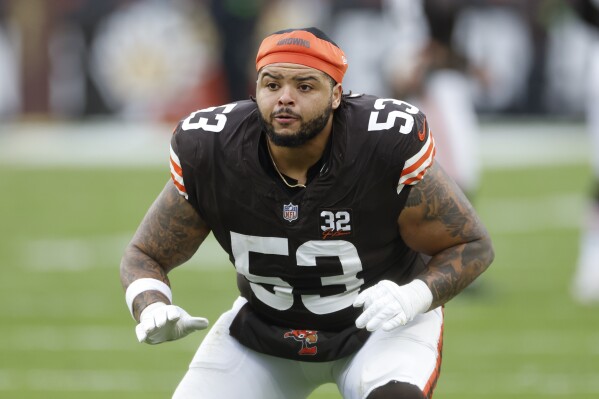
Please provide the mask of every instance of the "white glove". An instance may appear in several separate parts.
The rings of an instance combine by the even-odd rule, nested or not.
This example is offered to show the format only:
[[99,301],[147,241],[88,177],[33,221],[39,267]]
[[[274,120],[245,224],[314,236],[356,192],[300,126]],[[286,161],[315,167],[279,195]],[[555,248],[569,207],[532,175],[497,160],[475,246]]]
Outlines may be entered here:
[[143,310],[140,316],[140,322],[136,327],[137,340],[141,343],[157,344],[162,342],[176,340],[185,336],[194,331],[207,328],[208,324],[208,320],[200,317],[193,317],[180,307],[172,305],[167,305],[162,302],[157,302],[149,305]]
[[385,331],[389,331],[406,324],[412,320],[418,314],[428,311],[433,299],[432,293],[426,284],[422,280],[416,279],[408,284],[400,286],[393,282],[388,280],[383,280],[359,294],[353,305],[355,307],[364,307],[363,313],[357,318],[355,323],[358,328],[365,328],[370,331],[375,331],[381,327]]

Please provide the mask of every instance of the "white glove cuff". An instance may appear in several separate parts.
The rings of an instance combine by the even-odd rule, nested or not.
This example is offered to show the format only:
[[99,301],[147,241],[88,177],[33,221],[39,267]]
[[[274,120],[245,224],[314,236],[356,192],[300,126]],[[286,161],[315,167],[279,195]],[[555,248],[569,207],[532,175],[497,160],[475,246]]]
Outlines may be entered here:
[[133,308],[132,308],[134,299],[141,293],[147,291],[156,291],[160,292],[166,296],[172,304],[172,292],[169,286],[163,282],[159,280],[151,278],[142,278],[134,281],[129,285],[126,291],[126,302],[129,310],[133,318]]
[[411,290],[414,295],[412,296],[413,300],[412,306],[413,304],[414,315],[427,312],[432,304],[433,299],[433,295],[430,289],[427,284],[423,281],[419,279],[416,279],[403,287]]

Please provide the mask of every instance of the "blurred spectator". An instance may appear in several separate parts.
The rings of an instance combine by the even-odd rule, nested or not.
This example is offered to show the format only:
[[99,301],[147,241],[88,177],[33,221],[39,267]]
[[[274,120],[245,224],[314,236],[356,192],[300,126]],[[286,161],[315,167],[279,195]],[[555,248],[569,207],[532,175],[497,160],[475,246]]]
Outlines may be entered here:
[[44,115],[48,114],[50,110],[49,101],[49,77],[48,73],[50,66],[48,53],[49,37],[52,28],[54,8],[45,0],[12,0],[7,3],[9,17],[18,27],[18,37],[20,41],[21,53],[18,62],[21,70],[19,82],[21,89],[21,111],[27,114]]
[[255,53],[255,38],[256,25],[260,19],[262,10],[273,1],[263,0],[211,0],[210,5],[213,18],[219,33],[221,59],[227,93],[225,102],[231,102],[246,99],[255,92],[255,76],[254,65],[252,58]]
[[20,94],[18,80],[18,65],[16,57],[16,50],[11,39],[15,32],[10,26],[8,17],[9,7],[8,1],[0,1],[0,118],[16,114],[20,109]]
[[7,31],[11,33],[3,42],[5,51],[3,58],[9,56],[13,58],[9,65],[16,67],[19,72],[14,74],[5,72],[1,86],[15,82],[17,94],[12,101],[17,103],[12,110],[28,116],[41,116],[58,115],[66,117],[73,117],[85,114],[106,111],[96,99],[94,87],[90,82],[85,57],[85,52],[95,26],[116,4],[125,0],[108,0],[100,2],[88,0],[56,0],[52,1],[38,0],[5,0],[1,3],[4,14],[3,21]]
[[525,101],[532,63],[533,49],[533,44],[526,18],[518,7],[519,1],[498,0],[466,1],[469,5],[460,15],[455,27],[455,44],[470,63],[485,71],[487,77],[474,83],[474,98],[476,109],[481,112],[488,113],[501,113],[508,112]]
[[532,114],[543,114],[547,109],[547,92],[546,88],[548,83],[547,70],[548,51],[550,46],[549,35],[555,24],[558,14],[564,11],[562,0],[529,0],[524,2],[515,0],[494,0],[498,2],[507,3],[517,11],[523,18],[524,26],[528,31],[528,35],[530,42],[530,67],[527,74],[527,80],[523,94],[520,100],[513,104],[510,111],[519,113]]
[[599,0],[570,0],[573,6],[580,16],[588,25],[593,41],[588,53],[588,63],[586,67],[586,119],[592,145],[593,181],[593,194],[589,202],[585,220],[585,227],[582,232],[580,242],[580,250],[577,267],[573,284],[573,294],[575,299],[582,303],[599,303]]
[[52,2],[55,9],[55,25],[51,33],[49,49],[51,67],[50,72],[50,97],[52,112],[61,116],[78,117],[85,115],[103,115],[113,113],[100,94],[101,89],[91,76],[88,55],[98,27],[114,10],[130,2],[129,0],[105,0],[101,1],[87,0],[60,0]]
[[191,0],[52,0],[4,0],[1,4],[6,16],[4,25],[12,28],[14,34],[10,37],[0,30],[0,88],[7,88],[4,93],[9,93],[12,80],[10,66],[15,64],[21,78],[15,87],[19,94],[10,100],[0,97],[0,113],[9,109],[27,115],[56,116],[69,118],[100,114],[115,114],[130,118],[169,119],[171,110],[175,119],[195,109],[219,102],[227,95],[207,86],[213,82],[219,68],[218,57],[213,55],[216,39],[211,17],[202,2]]
[[[467,60],[465,84],[469,86],[475,110],[485,113],[551,113],[555,115],[574,115],[581,112],[583,105],[578,94],[585,84],[580,70],[587,47],[579,26],[565,23],[563,0],[487,0],[425,1],[448,10],[448,14],[437,13],[435,25],[427,25],[421,0],[51,0],[0,0],[0,116],[41,115],[74,118],[91,115],[120,115],[132,118],[175,119],[194,109],[245,98],[253,92],[252,50],[257,47],[256,39],[281,28],[330,25],[332,34],[347,51],[349,58],[358,54],[347,74],[345,89],[360,92],[367,88],[380,96],[393,96],[398,81],[409,75],[415,52],[426,46],[429,52],[441,53],[427,41],[430,35],[460,57],[445,60],[453,73],[464,68],[463,60]],[[473,67],[486,71],[484,79],[472,80]],[[394,86],[385,78],[391,70]],[[418,81],[403,80],[403,84],[418,85]]]
[[480,68],[476,68],[456,44],[455,27],[464,11],[470,6],[470,1],[426,0],[412,1],[411,20],[402,19],[400,23],[407,24],[419,20],[413,27],[410,36],[416,39],[416,46],[413,39],[406,51],[406,43],[394,53],[387,70],[390,84],[394,91],[393,97],[407,100],[414,103],[426,113],[437,144],[437,158],[447,171],[468,195],[472,197],[478,188],[480,169],[478,136],[479,132],[478,120],[471,93],[471,81],[473,77],[484,78],[484,74]]
[[[587,72],[588,56],[592,46],[591,36],[589,32],[590,27],[586,26],[571,8],[565,8],[562,12],[558,13],[549,27],[547,36],[546,77],[543,88],[545,112],[554,115],[580,118],[584,113],[585,97],[580,94],[586,92],[587,88],[586,76]],[[566,1],[561,5],[566,7]]]
[[202,4],[186,0],[168,1],[136,1],[116,9],[98,26],[90,51],[90,71],[104,99],[113,110],[126,118],[157,120],[167,118],[169,113],[176,119],[196,109],[212,105],[224,97],[222,92],[210,90],[203,86],[209,82],[216,63],[212,44],[215,42],[212,21]]
[[331,35],[348,56],[350,65],[344,79],[344,90],[360,93],[366,92],[380,96],[389,97],[392,93],[385,84],[382,67],[383,59],[393,40],[394,25],[387,12],[387,5],[384,0],[330,0],[330,23],[332,27]]

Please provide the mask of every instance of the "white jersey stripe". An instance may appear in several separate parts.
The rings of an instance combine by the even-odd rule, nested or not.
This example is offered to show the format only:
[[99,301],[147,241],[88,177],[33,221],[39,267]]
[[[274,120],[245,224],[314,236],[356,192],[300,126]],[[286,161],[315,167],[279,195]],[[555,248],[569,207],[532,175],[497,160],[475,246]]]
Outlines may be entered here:
[[189,198],[186,190],[184,180],[182,174],[182,170],[180,161],[177,155],[173,149],[170,145],[170,163],[169,161],[170,166],[171,176],[174,182],[174,184],[178,191],[180,195],[184,196],[185,200]]
[[399,181],[399,183],[400,183],[404,184],[407,180],[411,179],[419,175],[422,171],[426,169],[432,164],[433,158],[434,153],[431,151],[427,158],[422,160],[422,164],[416,169],[408,174],[402,175]]
[[[179,159],[177,155],[174,151],[171,145],[170,147],[170,155],[172,162],[174,162],[177,167],[178,165],[179,171],[181,168],[181,164]],[[181,175],[178,171],[177,174],[181,176]],[[171,170],[173,170],[173,167],[171,167]]]
[[434,145],[434,141],[432,137],[432,134],[428,134],[428,139],[418,153],[417,153],[406,161],[404,165],[404,170],[407,169],[419,161],[428,150],[431,145],[435,146]]
[[185,185],[184,182],[183,177],[179,175],[179,174],[176,170],[172,162],[171,161],[170,168],[170,169],[173,179],[181,185],[183,186]]

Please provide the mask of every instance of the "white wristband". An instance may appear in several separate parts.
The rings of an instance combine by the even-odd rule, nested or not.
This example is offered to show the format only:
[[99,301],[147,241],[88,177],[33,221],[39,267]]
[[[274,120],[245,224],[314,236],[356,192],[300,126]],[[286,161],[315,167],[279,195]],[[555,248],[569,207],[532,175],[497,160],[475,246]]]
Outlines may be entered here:
[[136,297],[141,293],[147,291],[158,291],[166,296],[172,304],[172,293],[171,289],[168,285],[161,281],[156,279],[150,278],[142,278],[134,281],[129,285],[126,291],[126,302],[132,316],[134,318],[133,311],[133,302]]

